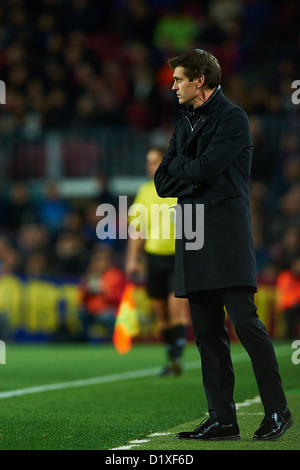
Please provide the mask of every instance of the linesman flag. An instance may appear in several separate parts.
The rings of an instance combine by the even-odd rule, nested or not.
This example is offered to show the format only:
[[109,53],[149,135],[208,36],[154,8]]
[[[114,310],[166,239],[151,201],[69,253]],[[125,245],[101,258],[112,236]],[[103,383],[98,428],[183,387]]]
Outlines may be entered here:
[[135,298],[135,293],[136,287],[134,283],[130,282],[126,286],[123,292],[117,314],[113,337],[113,343],[119,354],[124,354],[128,353],[132,346],[132,337],[137,336],[140,331],[140,327],[138,317],[138,310]]

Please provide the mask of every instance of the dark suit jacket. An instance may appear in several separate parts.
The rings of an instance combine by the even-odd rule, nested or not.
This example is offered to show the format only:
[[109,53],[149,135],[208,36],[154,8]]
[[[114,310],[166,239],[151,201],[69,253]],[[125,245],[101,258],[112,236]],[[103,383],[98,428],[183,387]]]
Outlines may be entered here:
[[[176,125],[168,150],[155,174],[155,186],[160,197],[178,197],[178,203],[181,209],[182,218],[177,216],[177,222],[182,223],[182,237],[176,240],[175,271],[175,296],[185,297],[188,292],[238,286],[248,286],[256,290],[256,278],[255,257],[249,201],[250,175],[253,145],[247,115],[243,110],[226,99],[220,89],[210,100],[194,111],[198,114],[198,120],[193,129],[188,115],[183,115]],[[192,227],[196,231],[196,204],[204,204],[204,246],[198,250],[186,249],[188,241],[184,235],[184,216],[189,222],[187,207],[192,210]]]

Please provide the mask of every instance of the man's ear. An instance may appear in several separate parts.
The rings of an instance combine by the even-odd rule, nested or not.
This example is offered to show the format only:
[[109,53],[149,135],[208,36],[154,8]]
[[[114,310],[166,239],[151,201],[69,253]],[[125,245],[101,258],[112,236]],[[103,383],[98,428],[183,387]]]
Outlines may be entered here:
[[202,73],[196,80],[196,84],[197,88],[199,88],[204,85],[205,81],[205,77]]

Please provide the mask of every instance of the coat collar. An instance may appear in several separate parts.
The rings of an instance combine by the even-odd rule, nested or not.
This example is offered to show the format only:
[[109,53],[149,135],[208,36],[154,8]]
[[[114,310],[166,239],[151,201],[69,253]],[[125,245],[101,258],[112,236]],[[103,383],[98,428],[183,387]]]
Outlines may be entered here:
[[206,102],[202,104],[202,105],[195,108],[186,105],[181,108],[180,110],[183,114],[183,115],[192,120],[197,120],[199,117],[204,115],[212,111],[222,98],[224,99],[225,98],[222,91],[220,84]]
[[[222,92],[220,85],[207,101],[202,105],[194,109],[189,106],[184,106],[183,111],[187,127],[190,125],[195,126],[191,133],[190,128],[186,127],[188,130],[188,136],[183,149],[182,148],[183,153],[187,150],[192,141],[197,137],[202,130],[204,126],[206,126],[211,117],[211,115],[220,104],[226,99]],[[186,114],[185,110],[191,113],[192,114]],[[187,122],[190,121],[190,124]]]

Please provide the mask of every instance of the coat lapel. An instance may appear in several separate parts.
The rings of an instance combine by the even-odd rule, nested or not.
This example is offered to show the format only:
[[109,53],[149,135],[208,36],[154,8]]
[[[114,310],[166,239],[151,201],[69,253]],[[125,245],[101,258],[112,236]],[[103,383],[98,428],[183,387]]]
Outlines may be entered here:
[[198,122],[194,128],[190,133],[187,140],[186,145],[188,147],[193,139],[199,136],[204,126],[206,125],[210,118],[210,116],[209,114],[205,114],[200,117],[200,121]]
[[182,149],[182,153],[185,154],[188,148],[195,138],[198,138],[202,131],[205,126],[207,125],[215,111],[218,109],[225,100],[225,98],[221,89],[219,89],[215,96],[207,104],[200,108],[199,113],[199,117],[200,121],[196,124],[193,130],[191,132],[191,124],[188,122],[189,118],[189,111],[187,107],[183,112],[184,114],[185,126],[187,130],[188,134],[187,139]]

